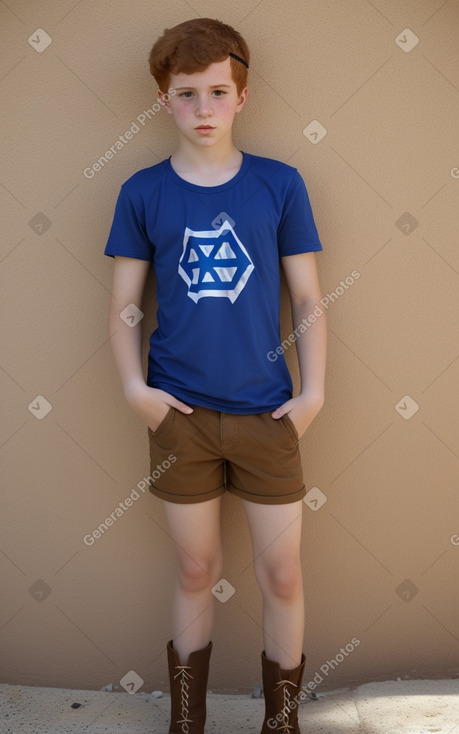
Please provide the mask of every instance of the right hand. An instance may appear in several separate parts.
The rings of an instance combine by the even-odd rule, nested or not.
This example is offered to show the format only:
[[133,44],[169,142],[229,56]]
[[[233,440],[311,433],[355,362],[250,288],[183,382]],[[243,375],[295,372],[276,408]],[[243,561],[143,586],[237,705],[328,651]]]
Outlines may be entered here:
[[172,407],[186,414],[192,413],[193,409],[167,392],[160,389],[150,387],[145,384],[130,389],[126,393],[126,398],[131,405],[154,433],[165,417],[170,407]]

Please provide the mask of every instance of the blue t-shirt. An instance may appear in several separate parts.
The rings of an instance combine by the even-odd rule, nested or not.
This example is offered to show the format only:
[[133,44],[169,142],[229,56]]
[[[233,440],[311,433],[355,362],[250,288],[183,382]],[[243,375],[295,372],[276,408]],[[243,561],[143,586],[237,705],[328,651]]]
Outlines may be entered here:
[[304,182],[296,169],[278,161],[244,153],[242,166],[236,175],[224,184],[209,187],[188,183],[174,171],[169,159],[137,172],[122,185],[105,251],[105,255],[130,257],[151,261],[155,270],[158,326],[150,338],[147,385],[165,390],[184,402],[230,413],[247,414],[274,410],[292,396],[292,382],[283,356],[272,362],[266,356],[280,344],[279,312],[280,302],[280,257],[322,249]]

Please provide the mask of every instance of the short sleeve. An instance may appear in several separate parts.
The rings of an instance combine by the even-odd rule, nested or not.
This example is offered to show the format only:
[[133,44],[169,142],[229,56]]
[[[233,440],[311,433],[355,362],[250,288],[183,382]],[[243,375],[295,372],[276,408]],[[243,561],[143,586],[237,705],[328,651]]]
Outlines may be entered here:
[[110,231],[104,254],[113,257],[117,255],[151,261],[153,260],[153,246],[147,236],[145,228],[145,218],[141,211],[136,208],[123,184],[118,198]]
[[295,170],[287,191],[281,219],[278,229],[278,244],[280,257],[308,252],[320,251],[323,249],[320,241],[308,195],[305,184],[299,172]]

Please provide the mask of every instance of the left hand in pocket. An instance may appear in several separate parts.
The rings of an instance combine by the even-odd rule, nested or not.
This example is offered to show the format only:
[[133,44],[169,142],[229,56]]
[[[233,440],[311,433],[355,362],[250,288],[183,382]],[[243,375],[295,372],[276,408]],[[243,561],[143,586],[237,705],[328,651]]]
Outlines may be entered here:
[[308,428],[322,407],[324,401],[322,396],[312,395],[306,393],[298,396],[287,401],[271,414],[274,419],[278,419],[287,414],[294,425],[300,439]]

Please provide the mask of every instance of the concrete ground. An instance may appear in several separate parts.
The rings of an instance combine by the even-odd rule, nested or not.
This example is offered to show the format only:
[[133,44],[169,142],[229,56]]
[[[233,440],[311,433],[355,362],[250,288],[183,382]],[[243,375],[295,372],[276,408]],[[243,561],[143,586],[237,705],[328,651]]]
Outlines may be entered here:
[[[400,681],[364,684],[352,689],[344,689],[316,695],[318,700],[308,700],[300,705],[299,718],[302,734],[459,734],[459,680],[436,680]],[[170,699],[167,694],[157,698],[147,693],[106,692],[18,686],[0,684],[0,734],[167,734],[168,728]],[[232,696],[209,693],[206,734],[260,734],[264,708],[264,699],[238,695]],[[81,706],[72,708],[74,702]]]

